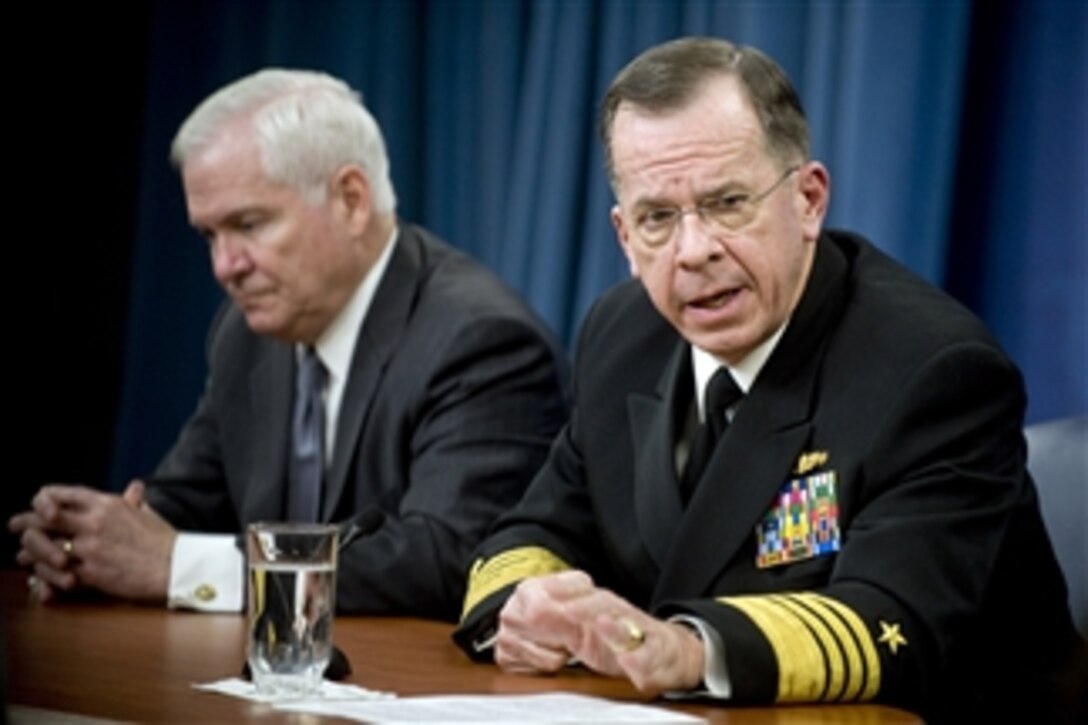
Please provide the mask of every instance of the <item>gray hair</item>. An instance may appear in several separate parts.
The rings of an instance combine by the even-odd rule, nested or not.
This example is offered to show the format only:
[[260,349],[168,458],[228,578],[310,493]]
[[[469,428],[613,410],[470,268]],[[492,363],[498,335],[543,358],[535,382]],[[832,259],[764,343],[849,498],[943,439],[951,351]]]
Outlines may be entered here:
[[171,160],[180,170],[192,158],[213,144],[227,126],[241,118],[249,118],[255,133],[263,167],[270,179],[293,187],[316,203],[325,198],[326,186],[331,176],[345,165],[353,164],[362,168],[371,186],[374,210],[379,213],[392,213],[397,200],[389,175],[389,163],[380,127],[363,104],[360,96],[341,80],[320,72],[277,69],[266,69],[238,80],[218,90],[199,105],[182,124],[172,143]]
[[810,145],[808,127],[800,100],[784,71],[768,56],[756,49],[737,45],[721,39],[693,37],[670,41],[643,52],[620,71],[609,88],[602,105],[599,130],[605,153],[606,167],[612,186],[617,186],[611,145],[613,124],[620,105],[626,103],[654,113],[664,113],[682,109],[695,95],[707,80],[725,75],[737,77],[756,113],[763,130],[767,152],[785,165],[810,160]]

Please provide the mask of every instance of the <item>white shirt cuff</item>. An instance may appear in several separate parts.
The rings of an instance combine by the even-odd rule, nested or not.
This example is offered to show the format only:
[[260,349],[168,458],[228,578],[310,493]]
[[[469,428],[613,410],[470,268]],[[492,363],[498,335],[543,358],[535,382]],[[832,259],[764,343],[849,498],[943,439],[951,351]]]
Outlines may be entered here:
[[170,575],[168,606],[172,608],[184,608],[212,612],[239,612],[242,608],[244,597],[244,556],[237,546],[235,536],[198,534],[179,532],[174,544]]
[[669,693],[669,697],[681,697],[693,695],[707,696],[720,699],[731,699],[731,685],[725,659],[725,647],[718,632],[700,618],[684,615],[677,615],[669,618],[669,621],[681,623],[693,628],[704,646],[704,666],[703,679],[704,689],[683,693]]

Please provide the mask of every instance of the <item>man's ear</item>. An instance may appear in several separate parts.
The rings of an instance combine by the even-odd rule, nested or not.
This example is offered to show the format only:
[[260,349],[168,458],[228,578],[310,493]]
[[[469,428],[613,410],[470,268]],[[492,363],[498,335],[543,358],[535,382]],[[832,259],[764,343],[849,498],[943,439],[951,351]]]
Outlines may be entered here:
[[357,165],[347,165],[338,170],[330,180],[328,191],[329,201],[343,217],[352,233],[361,235],[368,227],[373,212],[371,187],[366,173]]
[[627,259],[631,275],[636,278],[640,277],[638,262],[630,237],[630,232],[626,225],[625,221],[618,205],[614,205],[611,211],[610,217],[617,236],[617,239]]
[[800,215],[803,231],[805,241],[813,241],[818,238],[828,208],[830,192],[830,177],[825,167],[817,161],[810,161],[799,168],[798,186],[800,191]]

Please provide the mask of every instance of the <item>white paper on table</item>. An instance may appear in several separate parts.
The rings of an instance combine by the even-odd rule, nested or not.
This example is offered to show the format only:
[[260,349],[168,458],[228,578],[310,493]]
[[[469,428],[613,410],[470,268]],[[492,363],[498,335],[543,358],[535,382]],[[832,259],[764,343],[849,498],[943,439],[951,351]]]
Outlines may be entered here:
[[[330,701],[389,699],[396,696],[392,693],[371,690],[355,685],[338,683],[323,679],[319,698],[308,697],[301,702],[312,703],[322,703]],[[286,701],[258,694],[254,683],[238,678],[230,678],[208,683],[193,683],[194,688],[263,703],[281,703]],[[289,702],[297,702],[300,700],[292,700]]]
[[621,702],[572,693],[544,693],[528,695],[463,695],[400,697],[391,699],[364,701],[347,701],[309,700],[275,704],[275,709],[355,719],[378,725],[389,725],[407,723],[478,723],[518,725],[529,723],[585,723],[589,722],[674,724],[700,723],[706,721],[693,716],[647,705]]

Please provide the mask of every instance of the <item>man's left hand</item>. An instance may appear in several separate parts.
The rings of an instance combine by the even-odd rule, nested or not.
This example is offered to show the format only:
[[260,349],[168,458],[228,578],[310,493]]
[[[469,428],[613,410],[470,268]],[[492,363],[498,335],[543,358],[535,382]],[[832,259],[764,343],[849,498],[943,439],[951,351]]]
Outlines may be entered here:
[[144,483],[134,480],[121,497],[82,486],[46,485],[33,498],[32,510],[14,517],[9,526],[16,533],[21,534],[22,548],[16,557],[19,564],[34,567],[35,576],[41,581],[39,597],[49,599],[55,590],[70,591],[81,585],[123,598],[165,602],[169,584],[171,558],[176,532],[144,500]]

